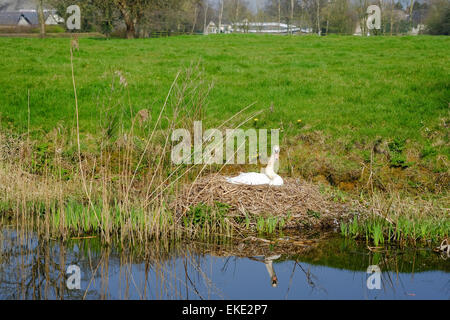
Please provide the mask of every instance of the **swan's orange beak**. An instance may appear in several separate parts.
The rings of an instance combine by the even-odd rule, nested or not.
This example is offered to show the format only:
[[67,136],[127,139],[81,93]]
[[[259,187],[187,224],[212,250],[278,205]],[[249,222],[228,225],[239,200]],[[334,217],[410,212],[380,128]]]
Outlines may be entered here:
[[276,287],[278,282],[277,278],[278,277],[274,276],[272,278],[272,287]]

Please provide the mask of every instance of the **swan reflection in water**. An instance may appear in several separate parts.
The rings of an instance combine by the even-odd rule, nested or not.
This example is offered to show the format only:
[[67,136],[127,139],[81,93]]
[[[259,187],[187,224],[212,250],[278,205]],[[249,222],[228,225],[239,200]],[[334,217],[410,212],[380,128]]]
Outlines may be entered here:
[[277,287],[278,283],[278,279],[276,275],[275,271],[273,267],[273,261],[278,259],[282,256],[278,254],[278,255],[267,256],[262,256],[262,259],[256,258],[255,257],[249,258],[256,261],[263,262],[265,265],[270,278],[271,283],[272,287]]

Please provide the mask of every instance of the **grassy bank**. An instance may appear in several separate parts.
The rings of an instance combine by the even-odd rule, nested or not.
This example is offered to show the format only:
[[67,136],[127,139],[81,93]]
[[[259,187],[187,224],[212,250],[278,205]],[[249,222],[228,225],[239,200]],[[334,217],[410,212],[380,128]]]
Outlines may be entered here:
[[[438,240],[448,235],[449,135],[449,58],[450,40],[446,37],[295,37],[225,35],[206,37],[177,37],[128,41],[80,38],[80,51],[75,51],[71,61],[68,39],[36,39],[0,38],[3,55],[0,71],[1,180],[0,199],[3,212],[9,212],[17,218],[32,213],[46,219],[48,228],[55,234],[101,233],[107,242],[111,235],[131,237],[158,237],[162,235],[187,233],[193,236],[216,234],[232,235],[247,230],[254,232],[273,232],[285,223],[278,217],[237,221],[223,213],[223,206],[207,209],[208,215],[184,211],[183,216],[174,216],[167,207],[184,183],[191,183],[198,175],[219,171],[219,166],[175,166],[170,160],[170,134],[175,127],[191,128],[194,120],[203,119],[205,127],[280,128],[282,152],[279,175],[306,179],[320,185],[324,194],[333,201],[346,203],[366,219],[345,220],[341,231],[348,236],[365,237],[379,243],[385,240]],[[229,166],[223,169],[229,173],[257,168],[253,166]],[[148,110],[149,119],[139,119],[139,110]]]
[[[325,180],[334,185],[353,190],[360,188],[368,178],[370,162],[377,177],[374,181],[381,189],[388,183],[413,192],[435,191],[448,180],[448,159],[450,152],[448,140],[449,66],[448,52],[450,45],[449,37],[379,37],[371,38],[349,37],[286,37],[239,35],[226,35],[207,37],[177,37],[129,41],[122,40],[80,39],[81,51],[75,52],[74,63],[78,89],[79,111],[82,150],[89,152],[99,151],[92,137],[98,136],[98,119],[103,117],[106,109],[115,109],[121,104],[126,104],[122,115],[129,127],[132,116],[142,109],[149,109],[152,121],[156,121],[168,89],[178,71],[200,62],[206,82],[215,84],[209,95],[205,126],[213,127],[251,103],[255,103],[253,110],[264,110],[256,122],[247,123],[245,127],[282,128],[285,147],[290,147],[281,173]],[[25,133],[28,129],[28,89],[30,93],[30,135],[39,139],[57,126],[72,127],[75,123],[68,39],[4,39],[0,41],[3,53],[0,72],[0,97],[1,125],[13,127],[15,132]],[[128,93],[111,96],[111,80],[119,71],[128,84]]]

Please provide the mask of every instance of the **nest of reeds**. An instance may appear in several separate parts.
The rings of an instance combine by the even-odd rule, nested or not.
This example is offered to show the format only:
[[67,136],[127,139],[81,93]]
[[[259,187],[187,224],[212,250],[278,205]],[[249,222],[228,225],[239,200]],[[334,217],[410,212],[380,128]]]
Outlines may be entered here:
[[320,191],[319,186],[300,179],[286,178],[283,186],[274,186],[262,185],[258,186],[246,185],[239,185],[228,183],[222,175],[212,174],[198,179],[193,183],[185,185],[171,206],[179,214],[183,214],[199,204],[204,204],[213,207],[219,203],[229,205],[229,216],[237,216],[254,215],[266,217],[270,216],[283,217],[285,221],[285,227],[307,226],[312,227],[329,227],[338,226],[339,222],[348,216],[349,210],[348,205],[334,201]]
[[238,257],[245,257],[268,256],[277,254],[289,256],[306,253],[316,248],[320,243],[321,239],[302,239],[297,236],[288,236],[269,240],[252,236],[249,236],[236,242],[227,244],[209,243],[191,241],[185,245],[192,251],[217,257],[227,257],[231,256]]

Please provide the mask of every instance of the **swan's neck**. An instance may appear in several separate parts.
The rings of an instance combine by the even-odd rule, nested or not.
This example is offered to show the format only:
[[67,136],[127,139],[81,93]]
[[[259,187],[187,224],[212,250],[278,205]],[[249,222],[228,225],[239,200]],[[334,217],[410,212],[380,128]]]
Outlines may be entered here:
[[270,179],[274,179],[277,175],[276,174],[274,171],[275,157],[274,153],[269,159],[267,167],[265,169],[265,173]]
[[270,260],[264,262],[266,266],[266,268],[268,272],[271,279],[273,279],[274,276],[276,276],[275,272],[273,268],[273,262]]

